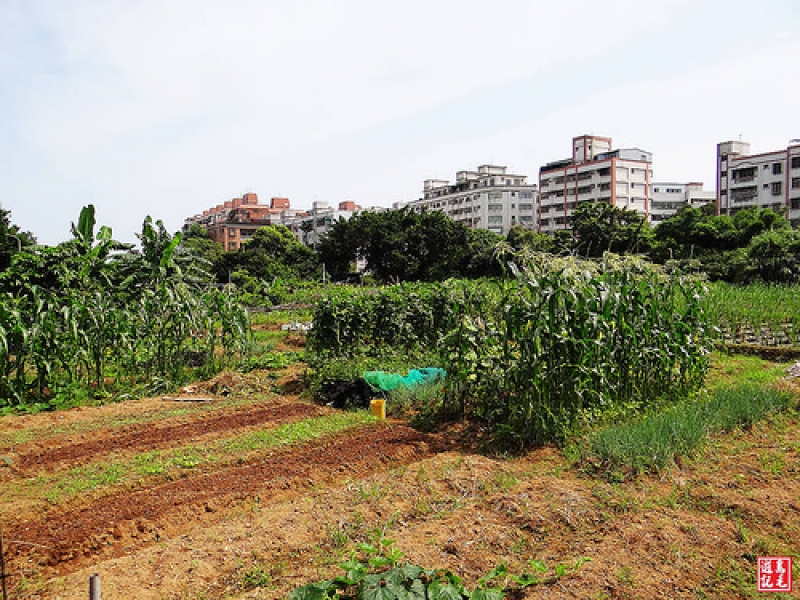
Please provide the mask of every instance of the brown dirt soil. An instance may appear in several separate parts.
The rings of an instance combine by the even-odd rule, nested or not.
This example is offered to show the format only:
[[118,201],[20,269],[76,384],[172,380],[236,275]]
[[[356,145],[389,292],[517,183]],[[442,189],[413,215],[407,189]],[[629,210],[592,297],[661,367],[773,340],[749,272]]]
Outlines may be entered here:
[[[399,422],[380,423],[243,458],[240,464],[219,464],[169,481],[159,477],[133,486],[113,486],[43,510],[41,500],[31,496],[27,507],[0,501],[0,522],[6,542],[10,598],[86,599],[89,574],[101,575],[104,599],[284,598],[297,585],[338,574],[337,564],[360,542],[389,537],[411,562],[430,568],[448,568],[464,577],[470,587],[501,560],[516,574],[525,570],[529,559],[543,560],[551,569],[586,556],[592,560],[554,583],[528,588],[522,598],[755,598],[755,557],[763,555],[797,555],[800,548],[800,423],[795,413],[715,440],[703,455],[659,476],[618,483],[592,478],[573,468],[558,450],[543,447],[518,458],[480,455],[481,431],[460,422],[435,435],[418,432]],[[329,411],[291,398],[264,397],[237,406],[235,400],[188,407],[186,414],[171,415],[160,398],[57,413],[0,419],[0,457],[13,458],[22,468],[3,468],[2,501],[6,487],[36,485],[31,473],[53,469],[60,459],[71,465],[101,463],[111,452],[135,452],[224,438],[246,429],[269,427]],[[13,445],[2,440],[26,430],[37,432],[34,439]],[[146,415],[147,423],[125,422]]]

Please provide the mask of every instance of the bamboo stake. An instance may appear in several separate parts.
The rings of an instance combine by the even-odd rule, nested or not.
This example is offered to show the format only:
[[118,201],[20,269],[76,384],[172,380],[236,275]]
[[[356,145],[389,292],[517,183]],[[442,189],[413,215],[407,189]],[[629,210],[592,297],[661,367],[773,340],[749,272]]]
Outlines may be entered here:
[[5,567],[4,549],[3,542],[2,527],[0,527],[0,582],[2,582],[2,600],[8,600],[6,578],[7,577]]

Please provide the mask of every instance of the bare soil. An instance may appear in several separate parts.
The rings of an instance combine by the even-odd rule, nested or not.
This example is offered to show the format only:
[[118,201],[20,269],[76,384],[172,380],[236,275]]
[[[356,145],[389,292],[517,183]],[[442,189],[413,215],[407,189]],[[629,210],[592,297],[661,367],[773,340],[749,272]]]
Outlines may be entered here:
[[[104,599],[283,598],[297,585],[339,574],[337,564],[359,542],[392,538],[407,560],[426,567],[452,569],[472,585],[500,561],[521,574],[530,559],[542,560],[552,568],[586,557],[592,560],[554,583],[527,588],[526,598],[755,598],[756,557],[794,554],[796,571],[800,549],[800,424],[793,414],[715,440],[701,456],[662,474],[619,483],[593,478],[574,467],[555,448],[541,448],[519,457],[481,455],[482,431],[462,422],[434,434],[419,432],[398,421],[382,422],[201,469],[186,471],[183,477],[112,486],[54,505],[34,496],[20,502],[41,472],[56,472],[68,466],[103,463],[108,457],[218,440],[250,429],[272,427],[332,411],[289,396],[262,395],[241,403],[221,397],[176,416],[173,405],[158,398],[56,413],[0,419],[0,509],[11,598],[87,599],[89,574],[101,575]],[[13,435],[27,431],[31,439],[12,444]],[[14,489],[14,503],[5,501]]]

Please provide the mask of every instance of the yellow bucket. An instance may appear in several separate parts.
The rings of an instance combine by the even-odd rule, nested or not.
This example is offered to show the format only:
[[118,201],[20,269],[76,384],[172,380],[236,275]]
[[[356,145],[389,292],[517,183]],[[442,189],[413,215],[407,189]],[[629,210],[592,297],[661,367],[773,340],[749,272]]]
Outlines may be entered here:
[[385,400],[383,399],[372,399],[370,403],[370,409],[372,414],[376,417],[380,419],[386,419]]

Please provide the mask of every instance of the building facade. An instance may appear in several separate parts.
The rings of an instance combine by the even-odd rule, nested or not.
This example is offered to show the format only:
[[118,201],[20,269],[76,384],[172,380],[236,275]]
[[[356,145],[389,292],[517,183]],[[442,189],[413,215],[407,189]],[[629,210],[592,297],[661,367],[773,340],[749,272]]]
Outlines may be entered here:
[[656,182],[651,185],[651,201],[650,220],[652,224],[656,225],[660,222],[673,216],[678,210],[687,205],[697,208],[704,205],[716,202],[716,192],[709,190],[704,190],[701,182],[680,183],[668,182]]
[[250,239],[257,229],[268,225],[280,223],[284,218],[297,212],[291,209],[289,198],[272,198],[269,205],[259,204],[257,194],[253,193],[247,193],[241,198],[236,198],[213,207],[185,220],[184,229],[188,229],[191,225],[196,224],[202,225],[207,231],[212,240],[221,244],[226,251],[240,250],[243,243]]
[[605,202],[617,207],[635,210],[650,220],[651,206],[652,154],[637,148],[612,150],[612,138],[588,135],[573,138],[572,157],[547,164],[540,169],[539,180],[539,197],[538,228],[540,232],[551,233],[561,229],[569,229],[572,215],[578,204],[585,202]]
[[[314,201],[311,210],[292,216],[287,216],[281,224],[287,226],[295,235],[300,242],[307,246],[314,247],[328,231],[332,225],[340,219],[348,220],[358,212],[362,210],[361,206],[357,205],[352,201],[343,201],[338,204],[338,208],[334,208],[324,201]],[[369,209],[374,211],[379,209]]]
[[415,201],[395,205],[396,208],[408,207],[418,212],[437,210],[445,213],[452,219],[469,227],[487,229],[501,235],[506,235],[512,226],[519,225],[529,228],[535,228],[536,207],[538,199],[537,185],[528,183],[527,176],[510,174],[505,166],[489,165],[482,165],[475,171],[457,171],[455,182],[433,179],[425,180],[423,188],[423,197]]
[[750,207],[769,208],[786,216],[795,228],[800,222],[800,140],[793,140],[785,149],[758,154],[750,154],[750,144],[742,141],[728,141],[717,144],[717,192],[718,198],[717,209],[719,214],[733,215],[741,209]]

